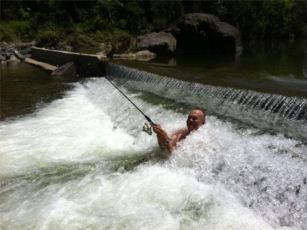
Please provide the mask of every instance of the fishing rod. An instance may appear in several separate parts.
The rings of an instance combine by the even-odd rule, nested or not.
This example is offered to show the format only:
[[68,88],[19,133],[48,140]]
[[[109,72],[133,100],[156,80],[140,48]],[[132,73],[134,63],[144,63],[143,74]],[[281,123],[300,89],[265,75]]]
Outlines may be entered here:
[[125,95],[114,83],[107,78],[105,77],[106,80],[116,89],[132,104],[145,118],[150,124],[150,125],[154,125],[154,123],[140,108],[128,98],[129,97]]

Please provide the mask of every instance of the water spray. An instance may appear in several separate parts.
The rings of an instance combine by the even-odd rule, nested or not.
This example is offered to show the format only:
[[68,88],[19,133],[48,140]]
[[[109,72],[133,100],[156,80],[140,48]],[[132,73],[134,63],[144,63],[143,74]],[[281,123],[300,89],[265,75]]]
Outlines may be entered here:
[[133,105],[145,118],[149,123],[150,124],[145,123],[145,125],[144,125],[142,130],[150,135],[152,134],[152,130],[151,128],[154,124],[154,122],[139,108],[136,104],[132,102],[130,98],[123,93],[114,83],[107,78],[105,77],[106,80],[116,89]]

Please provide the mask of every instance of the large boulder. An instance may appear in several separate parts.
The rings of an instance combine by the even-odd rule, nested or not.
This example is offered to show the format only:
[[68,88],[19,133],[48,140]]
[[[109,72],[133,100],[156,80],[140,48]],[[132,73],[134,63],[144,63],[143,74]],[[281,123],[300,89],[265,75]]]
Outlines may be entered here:
[[172,34],[171,33],[163,32],[158,32],[160,33],[153,32],[155,33],[151,33],[141,36],[137,37],[137,46],[138,50],[148,50],[154,53],[160,54],[164,55],[173,53],[176,49],[176,40]]
[[165,31],[173,34],[177,41],[177,52],[182,53],[241,53],[242,49],[241,38],[241,34],[239,30],[235,27],[225,22],[220,21],[220,19],[213,15],[201,13],[190,13],[192,14],[187,14]]

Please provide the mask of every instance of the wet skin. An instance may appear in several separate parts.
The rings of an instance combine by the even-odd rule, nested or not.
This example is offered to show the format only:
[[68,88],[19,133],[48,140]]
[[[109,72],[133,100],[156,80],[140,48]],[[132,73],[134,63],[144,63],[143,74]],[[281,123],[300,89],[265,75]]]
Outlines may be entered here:
[[193,109],[189,114],[189,115],[186,122],[187,126],[187,128],[176,131],[175,133],[170,136],[169,136],[163,128],[158,124],[154,124],[153,126],[153,130],[157,135],[157,137],[158,143],[161,149],[166,150],[170,153],[175,149],[177,143],[187,137],[191,132],[196,130],[205,123],[205,114],[202,110],[198,109]]

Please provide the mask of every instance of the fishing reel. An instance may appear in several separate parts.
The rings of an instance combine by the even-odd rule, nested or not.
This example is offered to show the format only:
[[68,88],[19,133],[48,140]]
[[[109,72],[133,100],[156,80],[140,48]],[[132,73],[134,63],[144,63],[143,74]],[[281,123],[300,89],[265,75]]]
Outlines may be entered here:
[[146,132],[148,135],[152,135],[153,131],[152,133],[152,127],[149,123],[145,122],[143,126],[142,131]]

